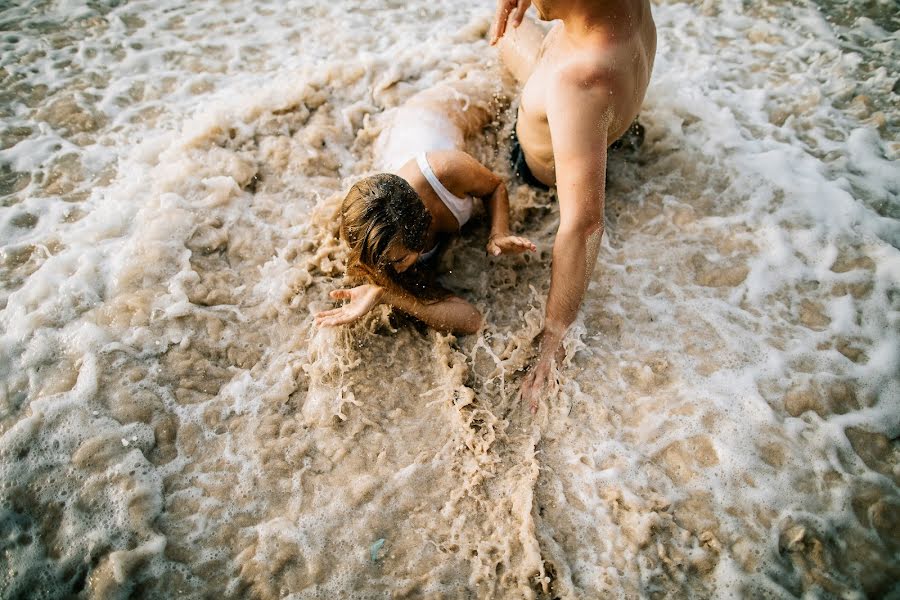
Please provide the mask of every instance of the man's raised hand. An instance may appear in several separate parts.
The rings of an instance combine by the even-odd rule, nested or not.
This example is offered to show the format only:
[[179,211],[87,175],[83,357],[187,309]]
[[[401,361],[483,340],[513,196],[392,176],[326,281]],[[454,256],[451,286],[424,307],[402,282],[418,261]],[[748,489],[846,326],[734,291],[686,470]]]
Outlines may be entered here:
[[512,24],[513,28],[517,28],[521,23],[524,16],[531,3],[531,0],[498,0],[494,23],[493,24],[490,45],[494,45],[502,38],[505,33],[510,15],[512,14]]

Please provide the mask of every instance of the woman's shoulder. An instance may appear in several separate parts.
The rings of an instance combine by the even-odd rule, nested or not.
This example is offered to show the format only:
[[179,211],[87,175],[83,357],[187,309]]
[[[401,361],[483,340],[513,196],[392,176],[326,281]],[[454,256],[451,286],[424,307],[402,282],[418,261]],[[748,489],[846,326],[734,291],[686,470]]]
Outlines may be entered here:
[[418,165],[416,157],[412,157],[405,162],[392,172],[402,178],[415,188],[416,186],[416,181],[422,179],[422,175]]
[[485,168],[479,161],[469,154],[460,150],[440,150],[427,153],[427,161],[438,180],[452,193],[457,196],[467,195],[470,188],[473,175]]

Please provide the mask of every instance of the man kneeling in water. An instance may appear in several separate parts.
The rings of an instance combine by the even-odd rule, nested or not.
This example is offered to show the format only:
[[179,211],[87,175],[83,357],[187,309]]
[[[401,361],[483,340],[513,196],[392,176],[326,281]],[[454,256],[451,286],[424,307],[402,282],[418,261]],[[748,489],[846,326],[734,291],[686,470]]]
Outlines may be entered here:
[[[576,318],[595,263],[603,230],[607,148],[627,131],[637,115],[649,82],[656,50],[656,31],[648,0],[533,0],[541,20],[561,20],[546,35],[534,22],[522,19],[532,0],[499,0],[491,44],[499,43],[502,62],[523,85],[516,127],[517,140],[525,161],[518,161],[526,181],[529,176],[548,186],[557,186],[560,222],[553,249],[550,286],[539,355],[522,385],[522,395],[534,413],[566,332]],[[509,21],[513,29],[507,33]]]

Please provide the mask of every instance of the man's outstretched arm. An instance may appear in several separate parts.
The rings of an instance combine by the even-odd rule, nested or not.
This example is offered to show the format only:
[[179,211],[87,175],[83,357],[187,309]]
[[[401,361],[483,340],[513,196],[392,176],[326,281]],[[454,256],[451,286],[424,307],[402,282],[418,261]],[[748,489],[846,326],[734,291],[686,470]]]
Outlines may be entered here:
[[576,318],[595,263],[603,230],[603,217],[607,152],[607,131],[609,123],[609,89],[597,75],[571,69],[561,75],[561,80],[555,90],[549,93],[547,110],[554,154],[560,215],[560,223],[552,252],[551,282],[539,355],[523,384],[522,396],[534,413],[550,373],[552,361],[559,353],[564,336]]

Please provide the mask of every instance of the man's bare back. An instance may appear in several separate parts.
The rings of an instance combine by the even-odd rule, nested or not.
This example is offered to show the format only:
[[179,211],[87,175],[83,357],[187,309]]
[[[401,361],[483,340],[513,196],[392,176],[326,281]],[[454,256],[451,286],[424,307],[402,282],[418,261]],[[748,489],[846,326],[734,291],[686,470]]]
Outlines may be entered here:
[[[523,84],[515,129],[531,172],[544,183],[554,186],[556,179],[552,139],[547,114],[547,92],[559,87],[567,71],[579,70],[601,82],[609,96],[610,119],[607,125],[607,146],[623,136],[638,114],[649,82],[656,50],[656,32],[648,0],[593,2],[603,8],[599,24],[592,27],[590,44],[578,44],[566,30],[566,21],[560,21],[545,35],[538,25],[526,18],[513,32],[507,31],[500,44],[503,61]],[[574,29],[578,26],[571,22],[568,27]],[[541,1],[535,3],[540,11]],[[587,130],[585,136],[595,133]]]
[[651,75],[656,48],[656,32],[648,0],[533,0],[542,20],[561,20],[545,37],[541,28],[523,17],[531,0],[499,0],[492,44],[500,40],[501,59],[523,86],[516,130],[528,169],[540,182],[557,187],[560,223],[554,243],[550,286],[539,354],[522,385],[522,396],[535,412],[563,339],[576,317],[595,263],[604,226],[605,180],[608,147],[625,133],[639,112]]

